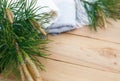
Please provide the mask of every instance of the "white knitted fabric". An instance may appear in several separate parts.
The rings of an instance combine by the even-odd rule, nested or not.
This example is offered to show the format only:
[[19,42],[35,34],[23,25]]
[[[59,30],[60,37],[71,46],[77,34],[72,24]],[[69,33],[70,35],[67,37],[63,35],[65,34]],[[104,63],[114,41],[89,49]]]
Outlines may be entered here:
[[75,4],[74,0],[53,0],[56,5],[58,8],[60,12],[60,15],[57,21],[53,23],[49,28],[48,26],[47,32],[50,33],[59,33],[69,31],[75,29],[76,23],[76,13]]
[[[51,18],[49,23],[45,24],[45,28],[48,33],[54,33],[52,34],[60,33],[72,30],[78,27],[84,27],[84,25],[89,25],[89,23],[88,16],[84,7],[84,3],[82,1],[78,0],[37,0],[37,3],[35,7],[39,7],[39,6],[43,7],[46,6],[48,7],[41,10],[36,13],[37,14],[45,12],[46,13],[51,13],[49,12],[54,11],[56,14],[56,16],[52,18]],[[94,2],[97,0],[85,0],[90,2]],[[25,0],[28,1],[32,1],[30,0]],[[17,0],[13,0],[11,1],[15,1]],[[12,0],[7,0],[10,1]]]

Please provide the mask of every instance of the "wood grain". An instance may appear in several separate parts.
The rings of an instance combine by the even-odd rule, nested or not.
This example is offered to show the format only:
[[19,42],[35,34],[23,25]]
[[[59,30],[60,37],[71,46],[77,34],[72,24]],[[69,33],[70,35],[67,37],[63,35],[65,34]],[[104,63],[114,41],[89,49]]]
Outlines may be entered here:
[[46,64],[46,72],[42,72],[42,76],[44,79],[44,81],[120,81],[120,74],[119,74],[108,72],[98,70],[85,67],[83,67],[79,66],[66,63],[55,61],[51,60],[47,60],[46,62],[44,61],[45,66]]
[[108,28],[106,29],[98,29],[98,31],[97,32],[93,31],[90,30],[88,26],[74,30],[74,31],[69,32],[69,34],[79,35],[80,36],[84,36],[90,38],[101,40],[110,42],[119,43],[120,45],[120,20],[116,21],[118,22],[111,20],[110,19],[111,24],[108,24]]
[[53,41],[52,42],[48,44],[48,50],[50,50],[46,52],[49,54],[53,54],[48,58],[64,62],[69,63],[76,65],[80,65],[82,66],[89,67],[102,70],[114,72],[119,72],[120,74],[120,45],[118,44],[108,42],[104,41],[97,40],[84,37],[77,36],[68,34],[60,34],[62,35],[54,36],[49,36],[49,39]]

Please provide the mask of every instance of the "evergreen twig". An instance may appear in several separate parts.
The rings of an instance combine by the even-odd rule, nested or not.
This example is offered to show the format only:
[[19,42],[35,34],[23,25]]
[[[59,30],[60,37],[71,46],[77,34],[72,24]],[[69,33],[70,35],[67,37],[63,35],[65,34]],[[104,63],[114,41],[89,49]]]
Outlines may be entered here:
[[[9,4],[8,1],[9,0],[0,0],[0,39],[0,68],[2,68],[2,73],[4,73],[6,75],[11,75],[11,73],[18,78],[21,74],[21,80],[26,81],[42,81],[42,79],[40,77],[37,66],[39,65],[40,68],[43,68],[43,66],[36,56],[43,57],[44,59],[47,55],[40,52],[40,49],[41,51],[43,47],[40,46],[42,46],[46,43],[47,39],[43,39],[43,34],[46,35],[45,31],[42,28],[45,23],[48,23],[49,18],[50,18],[49,14],[47,15],[46,15],[47,13],[36,14],[36,11],[42,9],[42,7],[35,8],[36,2],[38,0],[31,0],[31,3],[30,0],[10,0]],[[31,19],[35,20],[37,22],[37,26],[39,25],[41,29],[38,32],[38,28],[33,27],[33,24],[28,20],[32,20]],[[32,69],[33,72],[31,72],[29,68],[33,68]],[[44,19],[41,18],[44,16]],[[29,1],[29,6],[28,4]],[[46,21],[48,22],[45,22]],[[41,23],[38,23],[39,22]]]
[[97,27],[103,28],[107,28],[108,18],[111,18],[115,20],[120,19],[120,12],[118,6],[120,4],[120,0],[97,0],[93,2],[86,1],[84,0],[79,0],[81,1],[85,4],[84,5],[86,12],[87,13],[89,18],[90,26],[91,27],[96,31],[97,31]]

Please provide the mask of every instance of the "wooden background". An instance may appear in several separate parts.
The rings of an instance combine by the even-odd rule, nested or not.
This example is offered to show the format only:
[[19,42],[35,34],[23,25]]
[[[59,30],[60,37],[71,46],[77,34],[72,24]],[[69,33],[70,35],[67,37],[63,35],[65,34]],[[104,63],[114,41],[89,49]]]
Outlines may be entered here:
[[[46,46],[48,47],[48,51],[46,51],[46,53],[51,54],[48,58],[47,60],[42,60],[43,64],[45,64],[46,68],[46,72],[41,72],[41,74],[43,78],[44,81],[120,81],[120,21],[114,22],[116,21],[111,21],[111,24],[109,24],[107,29],[99,29],[98,32],[90,31],[88,27],[84,27],[79,29],[58,35],[54,36],[49,35],[49,37],[48,38],[52,41]],[[4,81],[2,76],[0,81]],[[5,80],[8,81],[10,80]]]

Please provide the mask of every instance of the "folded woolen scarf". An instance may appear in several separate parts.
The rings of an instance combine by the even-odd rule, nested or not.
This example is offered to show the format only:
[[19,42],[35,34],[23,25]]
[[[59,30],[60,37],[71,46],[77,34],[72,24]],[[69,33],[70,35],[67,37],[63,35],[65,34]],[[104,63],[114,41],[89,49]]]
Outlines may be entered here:
[[[45,30],[49,33],[55,34],[64,32],[72,30],[76,28],[84,27],[84,25],[88,25],[90,24],[88,18],[88,16],[84,7],[84,5],[83,1],[77,0],[53,0],[53,1],[58,8],[59,10],[60,15],[56,21],[50,26]],[[94,2],[97,0],[86,0],[86,1],[90,2]]]
[[[82,1],[78,0],[36,0],[37,2],[35,6],[36,7],[42,7],[46,6],[46,8],[43,8],[43,9],[39,11],[39,10],[35,13],[37,14],[44,13],[44,12],[49,14],[51,12],[55,12],[56,16],[55,14],[55,17],[50,18],[49,23],[44,24],[44,28],[46,29],[46,32],[54,34],[56,34],[72,30],[76,28],[77,27],[83,27],[84,25],[88,25],[89,23],[87,14],[84,7],[84,3]],[[91,2],[97,1],[95,0],[85,0]],[[29,1],[29,2],[33,0],[27,0],[25,1]],[[18,0],[14,0],[12,1],[16,1]],[[10,1],[12,0],[7,0]]]
[[53,0],[56,5],[58,8],[60,12],[60,15],[56,21],[50,26],[45,30],[49,33],[55,34],[68,31],[72,30],[76,28],[75,25],[76,27],[76,13],[75,4],[74,0]]

